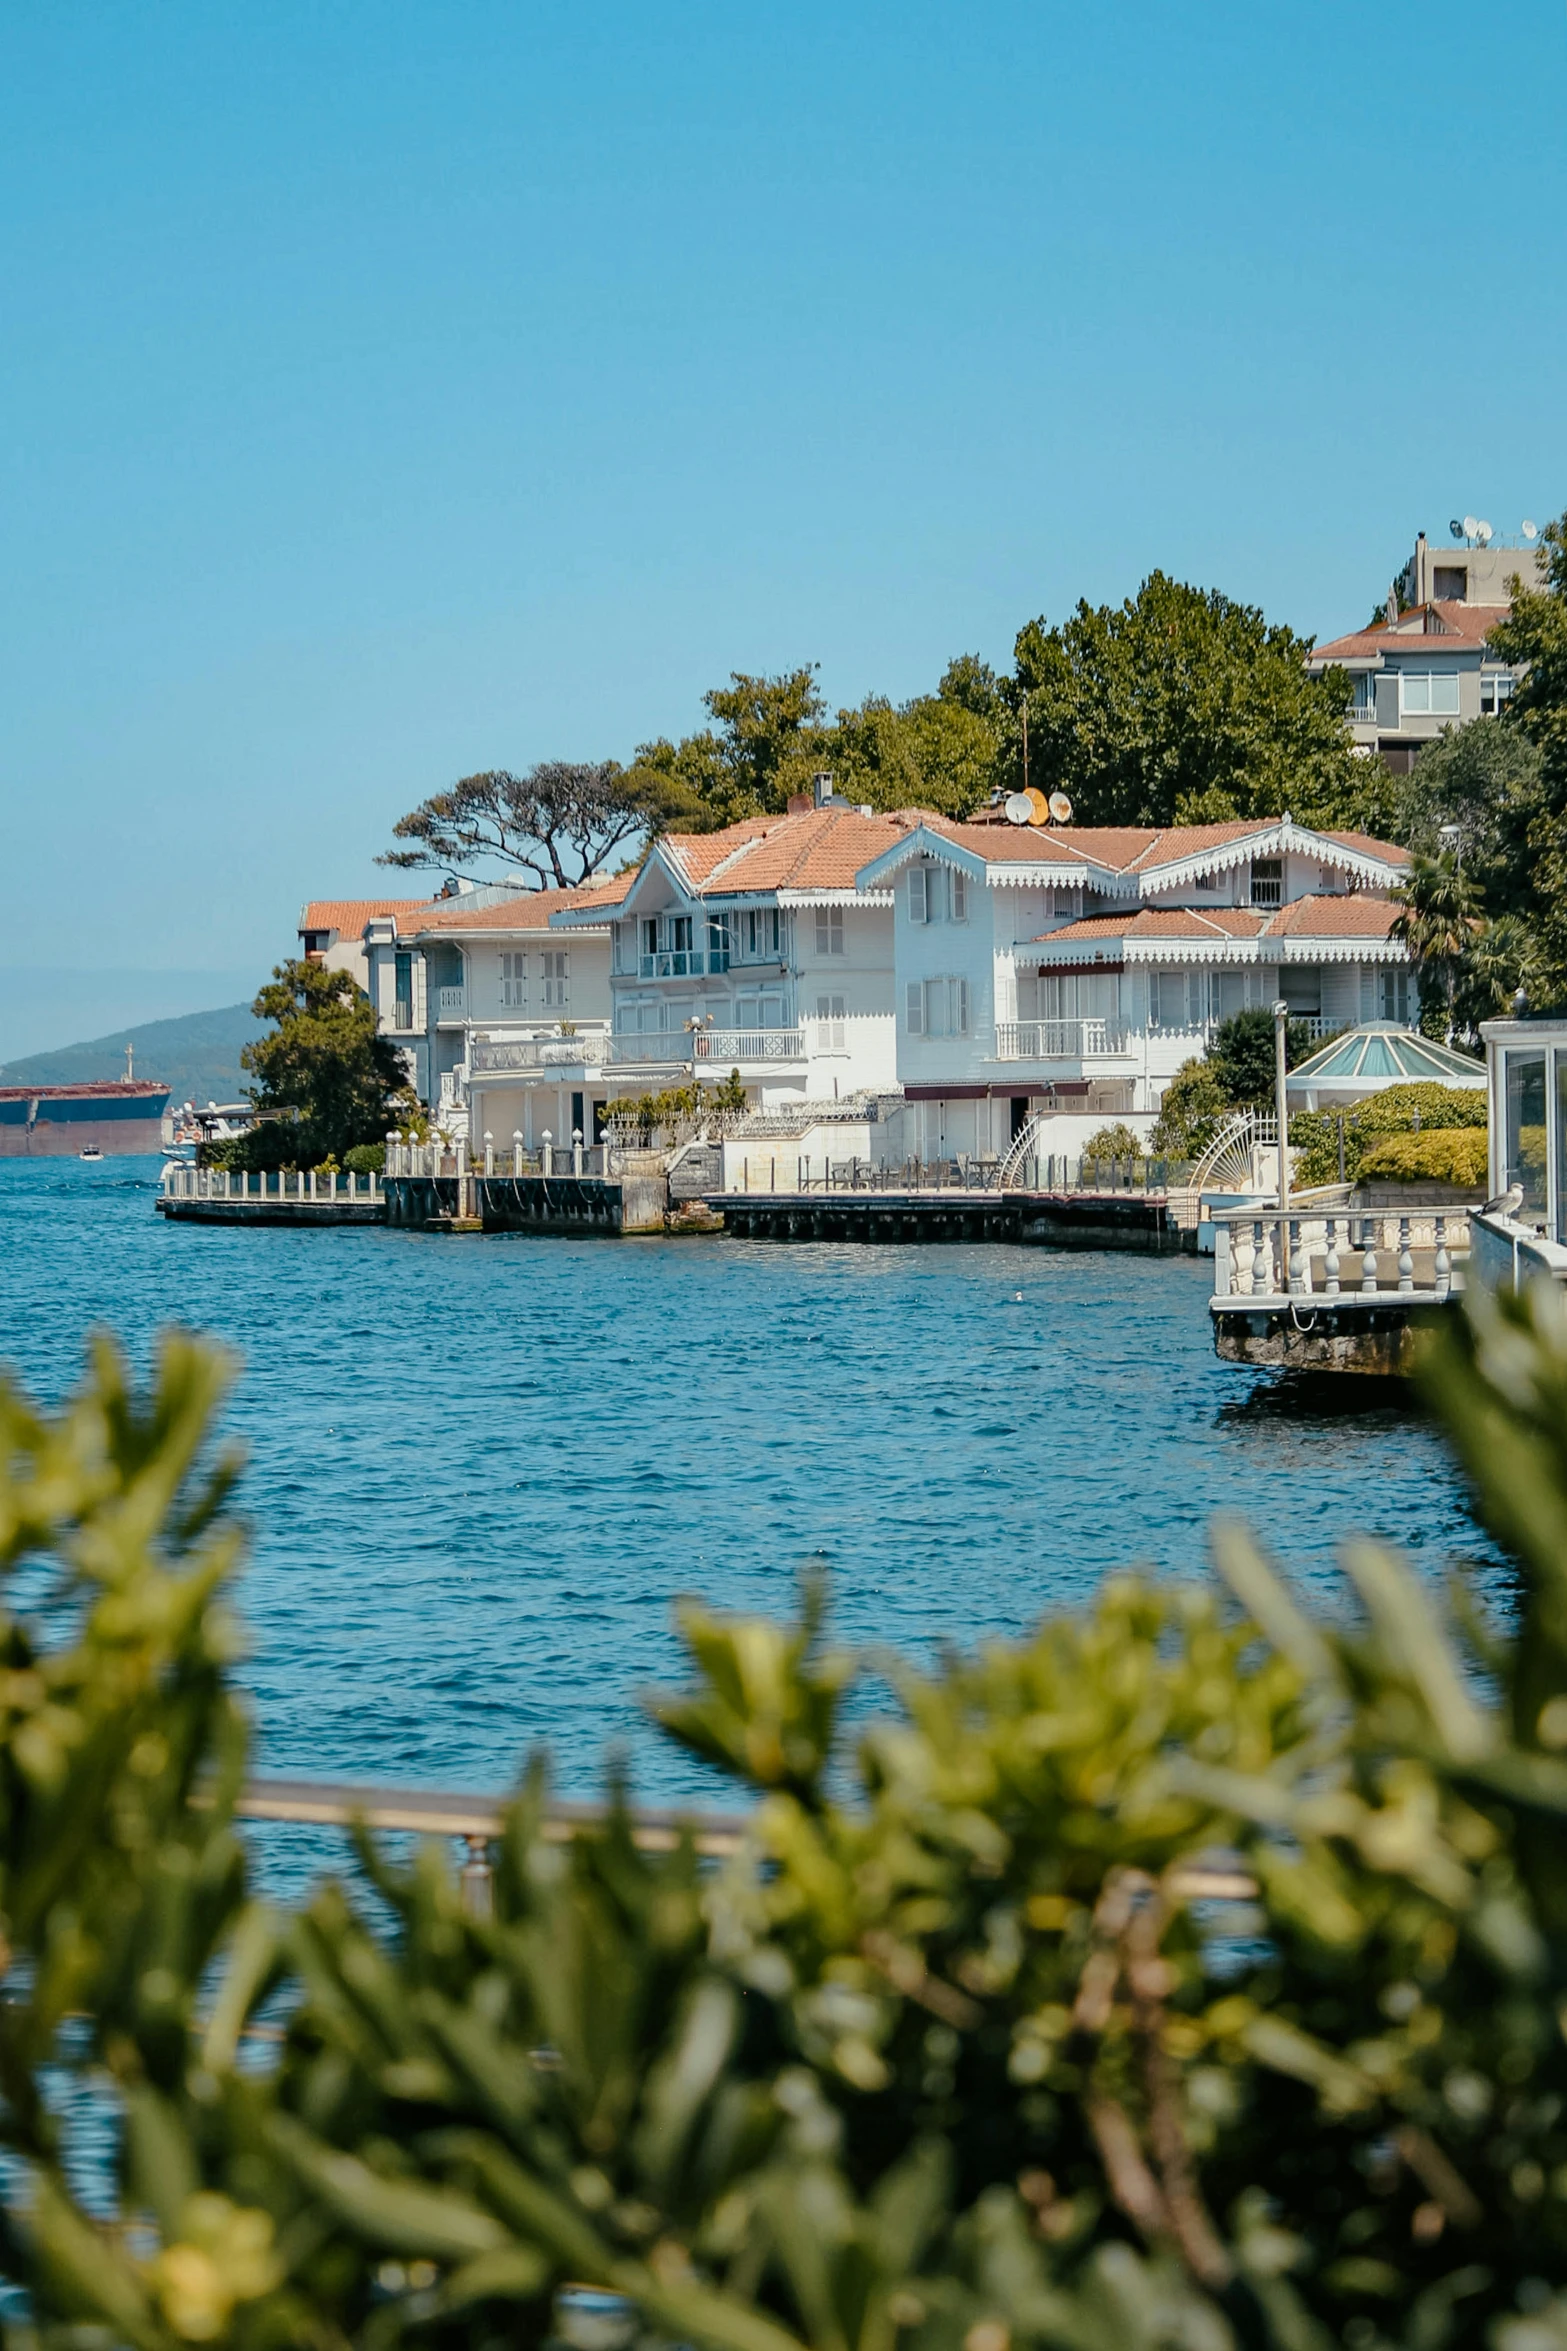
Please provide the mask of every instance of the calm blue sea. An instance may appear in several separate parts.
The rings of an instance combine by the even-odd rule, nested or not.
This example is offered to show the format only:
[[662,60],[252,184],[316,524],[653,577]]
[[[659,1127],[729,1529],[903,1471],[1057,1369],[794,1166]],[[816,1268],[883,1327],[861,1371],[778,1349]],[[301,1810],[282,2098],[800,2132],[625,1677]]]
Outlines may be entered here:
[[630,1747],[645,1795],[712,1795],[701,1774],[644,1729],[636,1694],[678,1672],[670,1599],[692,1591],[730,1608],[787,1611],[802,1560],[829,1564],[840,1636],[919,1653],[1021,1632],[1042,1613],[1082,1600],[1107,1570],[1143,1562],[1165,1577],[1204,1574],[1206,1522],[1217,1511],[1247,1514],[1305,1586],[1340,1597],[1334,1546],[1352,1528],[1404,1541],[1431,1572],[1468,1553],[1503,1606],[1507,1577],[1474,1529],[1460,1482],[1437,1436],[1403,1403],[1349,1381],[1304,1398],[1276,1377],[1222,1366],[1211,1352],[1206,1262],[993,1247],[875,1248],[698,1240],[597,1242],[165,1226],[153,1213],[156,1161],[0,1163],[0,1357],[38,1394],[58,1396],[78,1377],[84,1331],[108,1324],[144,1363],[158,1328],[175,1321],[218,1333],[243,1359],[226,1422],[250,1454],[243,1492],[255,1539],[240,1598],[254,1643],[247,1665],[262,1766],[481,1788],[505,1785],[535,1742],[551,1745],[563,1789],[593,1792],[607,1745]]

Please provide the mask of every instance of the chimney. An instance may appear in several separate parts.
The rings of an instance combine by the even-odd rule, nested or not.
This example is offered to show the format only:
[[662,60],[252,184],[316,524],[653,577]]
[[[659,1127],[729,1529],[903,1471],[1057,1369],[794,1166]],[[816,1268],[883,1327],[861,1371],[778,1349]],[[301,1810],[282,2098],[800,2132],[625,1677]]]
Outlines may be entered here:
[[814,804],[811,794],[795,793],[787,797],[786,812],[791,816],[812,811]]
[[833,774],[829,771],[819,771],[813,775],[814,806],[819,810],[833,804]]

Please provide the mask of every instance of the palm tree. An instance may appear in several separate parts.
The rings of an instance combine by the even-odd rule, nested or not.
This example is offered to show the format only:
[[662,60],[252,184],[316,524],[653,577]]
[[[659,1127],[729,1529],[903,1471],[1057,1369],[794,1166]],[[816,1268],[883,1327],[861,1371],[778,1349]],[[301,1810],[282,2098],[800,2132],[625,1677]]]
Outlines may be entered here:
[[1395,893],[1402,909],[1393,926],[1393,935],[1403,940],[1422,979],[1422,996],[1426,993],[1423,975],[1429,972],[1439,982],[1446,1005],[1448,1036],[1455,1026],[1453,1002],[1481,926],[1478,893],[1453,852],[1444,852],[1433,858],[1413,853],[1408,881]]

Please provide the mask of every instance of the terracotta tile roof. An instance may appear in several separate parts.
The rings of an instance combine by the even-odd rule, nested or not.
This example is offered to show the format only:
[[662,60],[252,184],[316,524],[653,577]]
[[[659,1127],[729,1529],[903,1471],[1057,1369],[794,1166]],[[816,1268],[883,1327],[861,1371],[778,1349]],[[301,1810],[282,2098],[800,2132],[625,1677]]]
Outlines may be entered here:
[[307,903],[302,910],[297,927],[301,931],[333,931],[340,935],[358,937],[369,919],[395,917],[421,910],[432,903],[429,899],[394,899],[314,901]]
[[699,887],[717,866],[747,844],[763,837],[769,830],[799,820],[781,816],[762,816],[744,820],[715,832],[689,835],[670,834],[663,837],[662,846],[672,853],[683,874],[693,886]]
[[787,817],[712,874],[703,894],[722,895],[778,890],[807,891],[813,889],[853,890],[859,870],[897,842],[910,828],[898,815],[861,815],[858,811],[829,808]]
[[1331,831],[1323,836],[1352,850],[1388,863],[1402,866],[1410,863],[1410,851],[1406,848],[1357,831]]
[[1266,924],[1267,936],[1348,937],[1386,939],[1402,909],[1395,901],[1367,893],[1351,894],[1303,897],[1277,910]]
[[487,932],[546,931],[553,915],[568,912],[588,912],[602,907],[606,912],[623,902],[636,876],[634,870],[602,882],[593,882],[576,889],[528,891],[475,908],[468,908],[460,896],[421,909],[426,918],[413,927],[410,935],[421,936],[459,931]]
[[[1308,666],[1319,667],[1335,662],[1383,656],[1405,658],[1414,655],[1475,650],[1482,645],[1488,633],[1510,615],[1511,604],[1484,606],[1459,601],[1441,601],[1402,613],[1397,623],[1382,621],[1319,646],[1310,654]],[[1437,626],[1427,629],[1426,614],[1434,615]]]
[[1210,941],[1222,937],[1258,937],[1266,927],[1266,917],[1251,910],[1234,908],[1209,910],[1141,908],[1123,915],[1110,914],[1085,917],[1044,934],[1032,944],[1101,943],[1109,939],[1136,938],[1187,938]]
[[1366,892],[1305,896],[1269,914],[1255,909],[1229,908],[1200,909],[1144,907],[1124,914],[1090,915],[1041,935],[1030,945],[1102,945],[1109,941],[1144,939],[1191,939],[1194,943],[1225,938],[1301,937],[1386,939],[1401,909],[1395,901]]
[[783,890],[854,889],[859,870],[894,844],[924,812],[862,815],[856,807],[814,809],[750,819],[712,834],[666,836],[663,843],[690,888],[704,896],[726,896]]

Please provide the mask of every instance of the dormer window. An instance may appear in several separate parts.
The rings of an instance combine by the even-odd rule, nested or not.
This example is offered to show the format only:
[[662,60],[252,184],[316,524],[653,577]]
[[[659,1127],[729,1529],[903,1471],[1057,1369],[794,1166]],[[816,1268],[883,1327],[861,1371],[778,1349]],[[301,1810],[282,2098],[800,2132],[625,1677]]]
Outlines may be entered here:
[[1283,872],[1282,859],[1252,859],[1250,871],[1250,899],[1253,906],[1276,907],[1282,905],[1283,887]]

